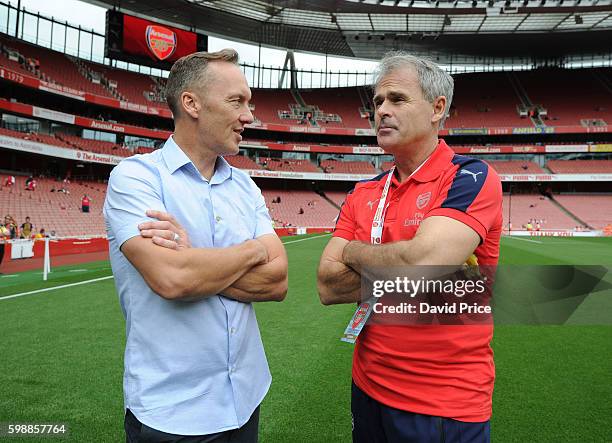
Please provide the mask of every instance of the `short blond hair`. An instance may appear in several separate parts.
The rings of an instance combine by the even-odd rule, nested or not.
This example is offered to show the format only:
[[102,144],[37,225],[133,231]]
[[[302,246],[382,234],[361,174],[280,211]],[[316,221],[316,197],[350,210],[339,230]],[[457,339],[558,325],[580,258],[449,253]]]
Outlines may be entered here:
[[197,84],[199,88],[206,85],[208,79],[206,74],[209,63],[214,62],[226,62],[238,65],[239,57],[237,52],[233,49],[225,49],[215,52],[196,52],[185,56],[176,61],[172,67],[168,78],[165,90],[165,95],[166,101],[175,118],[180,114],[180,97],[182,93],[192,88]]

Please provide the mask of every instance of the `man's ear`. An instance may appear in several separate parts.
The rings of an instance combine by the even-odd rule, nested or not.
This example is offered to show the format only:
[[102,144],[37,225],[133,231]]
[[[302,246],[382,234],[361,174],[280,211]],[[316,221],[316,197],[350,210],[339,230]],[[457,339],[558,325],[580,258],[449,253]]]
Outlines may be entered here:
[[433,110],[431,122],[434,123],[439,122],[444,119],[447,100],[445,96],[438,96],[433,103]]
[[201,108],[201,104],[198,96],[194,93],[185,91],[180,96],[180,100],[181,110],[192,118],[197,119],[199,115]]

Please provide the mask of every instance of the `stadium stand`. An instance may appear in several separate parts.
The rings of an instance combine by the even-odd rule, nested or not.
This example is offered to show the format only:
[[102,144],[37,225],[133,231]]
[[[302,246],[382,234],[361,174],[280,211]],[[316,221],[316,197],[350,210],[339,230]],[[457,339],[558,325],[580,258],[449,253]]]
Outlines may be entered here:
[[323,172],[312,163],[308,160],[298,159],[283,159],[260,157],[259,163],[269,170],[276,171],[308,172],[313,172],[320,173]]
[[503,201],[504,227],[508,226],[509,219],[512,223],[512,230],[519,230],[531,220],[541,220],[541,229],[572,229],[576,226],[577,222],[567,214],[553,202],[548,198],[541,195],[514,195],[510,196],[504,194]]
[[[10,69],[14,68],[20,72],[26,75],[39,77],[42,80],[74,89],[76,91],[82,91],[106,97],[112,97],[109,93],[102,85],[94,83],[83,75],[74,61],[66,55],[36,46],[12,39],[0,38],[1,50],[3,56],[2,63],[4,64],[10,58],[15,58],[10,55],[16,53],[19,61],[10,63]],[[39,68],[31,67],[31,64],[38,67]],[[30,64],[28,60],[32,61]]]
[[82,62],[88,69],[91,73],[97,73],[103,77],[102,81],[107,84],[109,89],[115,89],[122,100],[147,106],[153,105],[158,106],[165,106],[165,100],[163,100],[159,87],[149,76],[119,69],[113,69],[103,65],[86,62]]
[[119,145],[111,142],[87,139],[77,136],[61,133],[57,133],[56,136],[67,143],[72,147],[81,150],[105,154],[127,157],[133,154],[130,150]]
[[[318,124],[323,127],[358,128],[363,128],[370,129],[371,126],[368,118],[362,118],[358,109],[362,106],[357,88],[327,88],[329,89],[309,90],[301,90],[300,94],[306,103],[317,107],[321,112],[319,115],[315,114],[315,118]],[[333,120],[334,114],[341,118],[337,121]]]
[[577,195],[564,194],[555,196],[555,200],[565,208],[587,224],[596,229],[602,229],[606,226],[612,224],[612,195],[597,195],[581,194]]
[[[71,143],[56,137],[52,135],[40,133],[31,133],[31,136],[37,141],[41,143],[63,147],[72,147]],[[82,140],[84,139],[79,139]]]
[[[0,128],[0,134],[8,136],[65,148],[69,148],[98,153],[127,157],[133,154],[131,150],[115,143],[84,138],[77,136],[59,132],[54,135],[32,132],[24,132],[16,131],[4,128]],[[137,153],[151,152],[153,148],[138,147],[142,151]]]
[[[333,227],[335,224],[335,220],[338,215],[338,209],[331,204],[321,196],[311,191],[296,190],[294,191],[266,189],[262,191],[269,209],[271,218],[275,221],[277,227],[289,226],[312,227]],[[273,202],[280,197],[280,203]]]
[[534,105],[540,105],[547,111],[547,115],[544,119],[545,123],[551,126],[580,125],[589,121],[603,120],[604,123],[612,124],[612,107],[610,107],[610,93],[605,84],[600,81],[599,77],[595,76],[593,70],[555,69],[543,69],[539,70],[528,71],[517,74],[525,88],[527,94]]
[[510,73],[475,73],[468,75],[459,75],[455,77],[455,93],[449,117],[445,123],[445,128],[476,128],[493,126],[497,127],[532,126],[532,122],[527,118],[521,118],[517,110],[517,105],[521,104],[521,100],[516,93],[509,78]]
[[[540,106],[547,111],[543,121],[550,126],[580,125],[589,126],[605,125],[612,121],[612,109],[609,105],[610,94],[604,79],[610,78],[610,69],[546,69],[517,73],[469,73],[455,76],[455,92],[449,118],[446,123],[446,128],[516,127],[533,126],[531,118],[519,116],[518,107]],[[0,58],[2,65],[23,74],[37,77],[45,81],[96,95],[115,98],[137,104],[165,107],[162,90],[166,80],[86,61],[8,37],[0,37]],[[314,90],[302,90],[298,92],[307,105],[319,110],[313,117],[314,124],[325,127],[371,129],[370,120],[361,116],[362,101],[357,87]],[[309,124],[293,114],[293,109],[301,109],[290,90],[254,89],[252,101],[255,116],[261,123],[286,124]]]
[[143,146],[137,146],[135,150],[135,153],[138,154],[145,154],[153,152],[156,149],[154,148]]
[[498,173],[503,174],[538,174],[547,173],[539,165],[532,161],[487,161]]
[[574,174],[608,173],[612,173],[612,160],[549,160],[547,166],[553,173]]
[[367,174],[376,175],[378,172],[370,162],[364,161],[344,161],[332,159],[320,161],[320,166],[324,172],[329,173],[363,174]]
[[283,111],[289,112],[291,105],[297,105],[290,91],[286,90],[274,90],[252,89],[252,94],[251,103],[254,108],[252,112],[256,118],[265,123],[285,124],[299,124],[299,120],[295,119],[282,119],[279,114]]
[[27,140],[37,141],[36,137],[32,134],[33,133],[27,132],[17,131],[5,128],[0,127],[0,134],[5,136]]
[[[0,187],[0,206],[5,214],[10,214],[20,224],[28,215],[31,219],[37,233],[41,227],[49,234],[53,231],[59,236],[105,235],[105,228],[102,213],[102,207],[106,190],[106,184],[94,182],[78,182],[74,181],[66,186],[69,193],[60,192],[63,183],[50,179],[38,178],[36,191],[25,191],[25,177],[16,177],[16,185],[12,188]],[[83,213],[80,211],[82,194],[87,194],[91,199],[90,213]]]
[[390,169],[394,164],[394,161],[384,161],[383,163],[382,161],[381,167],[382,171],[386,171]]
[[[514,73],[474,73],[457,75],[453,108],[446,126],[450,128],[515,127],[533,126],[531,119],[519,116],[518,106],[540,106],[548,111],[544,121],[549,125],[593,125],[595,121],[612,122],[606,80],[612,84],[612,69],[544,70]],[[82,60],[4,36],[0,38],[0,63],[6,68],[81,92],[116,98],[138,104],[161,106],[161,93],[165,80]],[[334,128],[355,128],[370,129],[370,123],[363,109],[365,99],[358,87],[294,91],[253,88],[252,107],[255,117],[262,123],[289,125],[310,125]],[[332,226],[338,209],[312,191],[271,191],[283,197],[283,204],[273,203],[278,222],[298,226]],[[228,162],[237,168],[297,172],[365,174],[374,175],[379,172],[371,162],[333,159],[321,160],[319,169],[314,161],[261,157],[258,162],[246,155],[227,156]],[[152,152],[154,148],[138,145],[131,150],[118,143],[87,139],[67,133],[21,132],[0,127],[0,134],[57,146],[125,157],[132,155]],[[542,229],[571,229],[577,223],[552,201],[538,195],[517,195],[512,196],[512,218],[515,228],[531,219],[547,220],[542,224]],[[57,207],[79,208],[81,189],[75,189],[70,196],[51,193],[52,180],[41,180],[35,193],[25,192],[19,183],[13,191],[21,194],[18,198],[4,190],[2,203],[11,201],[9,210],[28,212],[32,215],[48,206],[57,213]],[[561,195],[557,201],[579,218],[595,227],[610,224],[609,214],[600,208],[610,206],[610,196],[585,195],[575,196]],[[551,160],[545,165],[552,173],[573,174],[612,173],[612,160]],[[501,174],[537,174],[548,173],[536,161],[518,160],[488,161]],[[346,195],[342,192],[331,191],[325,196],[340,206]],[[308,109],[315,110],[311,121],[306,121],[302,114]],[[103,196],[90,192],[93,201],[101,204]],[[388,170],[394,162],[386,161],[381,164],[381,170]],[[46,213],[40,213],[40,218],[54,224]],[[91,226],[100,233],[104,233],[100,223]],[[17,206],[15,201],[23,201],[24,205]],[[16,212],[15,216],[18,220],[22,212]],[[83,190],[91,185],[84,183]]]
[[346,192],[336,191],[325,191],[325,196],[334,202],[337,206],[341,207],[345,200],[347,194]]
[[243,155],[234,155],[232,156],[226,156],[224,157],[228,162],[231,166],[242,169],[264,169],[253,160],[247,156]]

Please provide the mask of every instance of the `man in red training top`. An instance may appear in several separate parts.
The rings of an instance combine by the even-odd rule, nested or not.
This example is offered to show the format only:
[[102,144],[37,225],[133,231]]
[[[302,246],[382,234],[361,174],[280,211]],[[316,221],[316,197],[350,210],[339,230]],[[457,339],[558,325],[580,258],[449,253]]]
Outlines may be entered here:
[[[402,53],[390,53],[381,60],[375,79],[375,122],[379,146],[395,157],[395,169],[356,185],[344,203],[332,238],[323,252],[318,272],[318,289],[323,305],[360,302],[361,270],[367,268],[387,268],[391,266],[442,265],[459,266],[474,254],[481,265],[497,265],[502,224],[502,192],[500,180],[494,170],[481,160],[456,155],[437,134],[449,110],[453,93],[453,79],[433,62]],[[354,442],[489,441],[491,406],[494,378],[493,354],[490,345],[493,329],[491,325],[474,326],[422,325],[417,326],[368,324],[357,338],[353,361],[352,409]],[[381,200],[383,217],[375,216]]]
[[89,198],[85,193],[82,198],[81,204],[82,206],[82,211],[83,213],[87,213],[90,212],[90,200]]

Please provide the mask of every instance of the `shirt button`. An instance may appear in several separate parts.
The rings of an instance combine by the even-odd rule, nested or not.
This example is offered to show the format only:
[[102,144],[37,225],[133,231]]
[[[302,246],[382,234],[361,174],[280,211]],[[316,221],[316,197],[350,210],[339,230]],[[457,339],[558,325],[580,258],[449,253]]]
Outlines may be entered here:
[[219,223],[222,219],[221,217],[217,215],[215,218],[216,222]]
[[231,366],[230,369],[230,373],[234,373],[236,369],[236,368],[235,366]]
[[235,334],[236,330],[233,326],[231,329],[230,327],[230,332],[231,334]]

